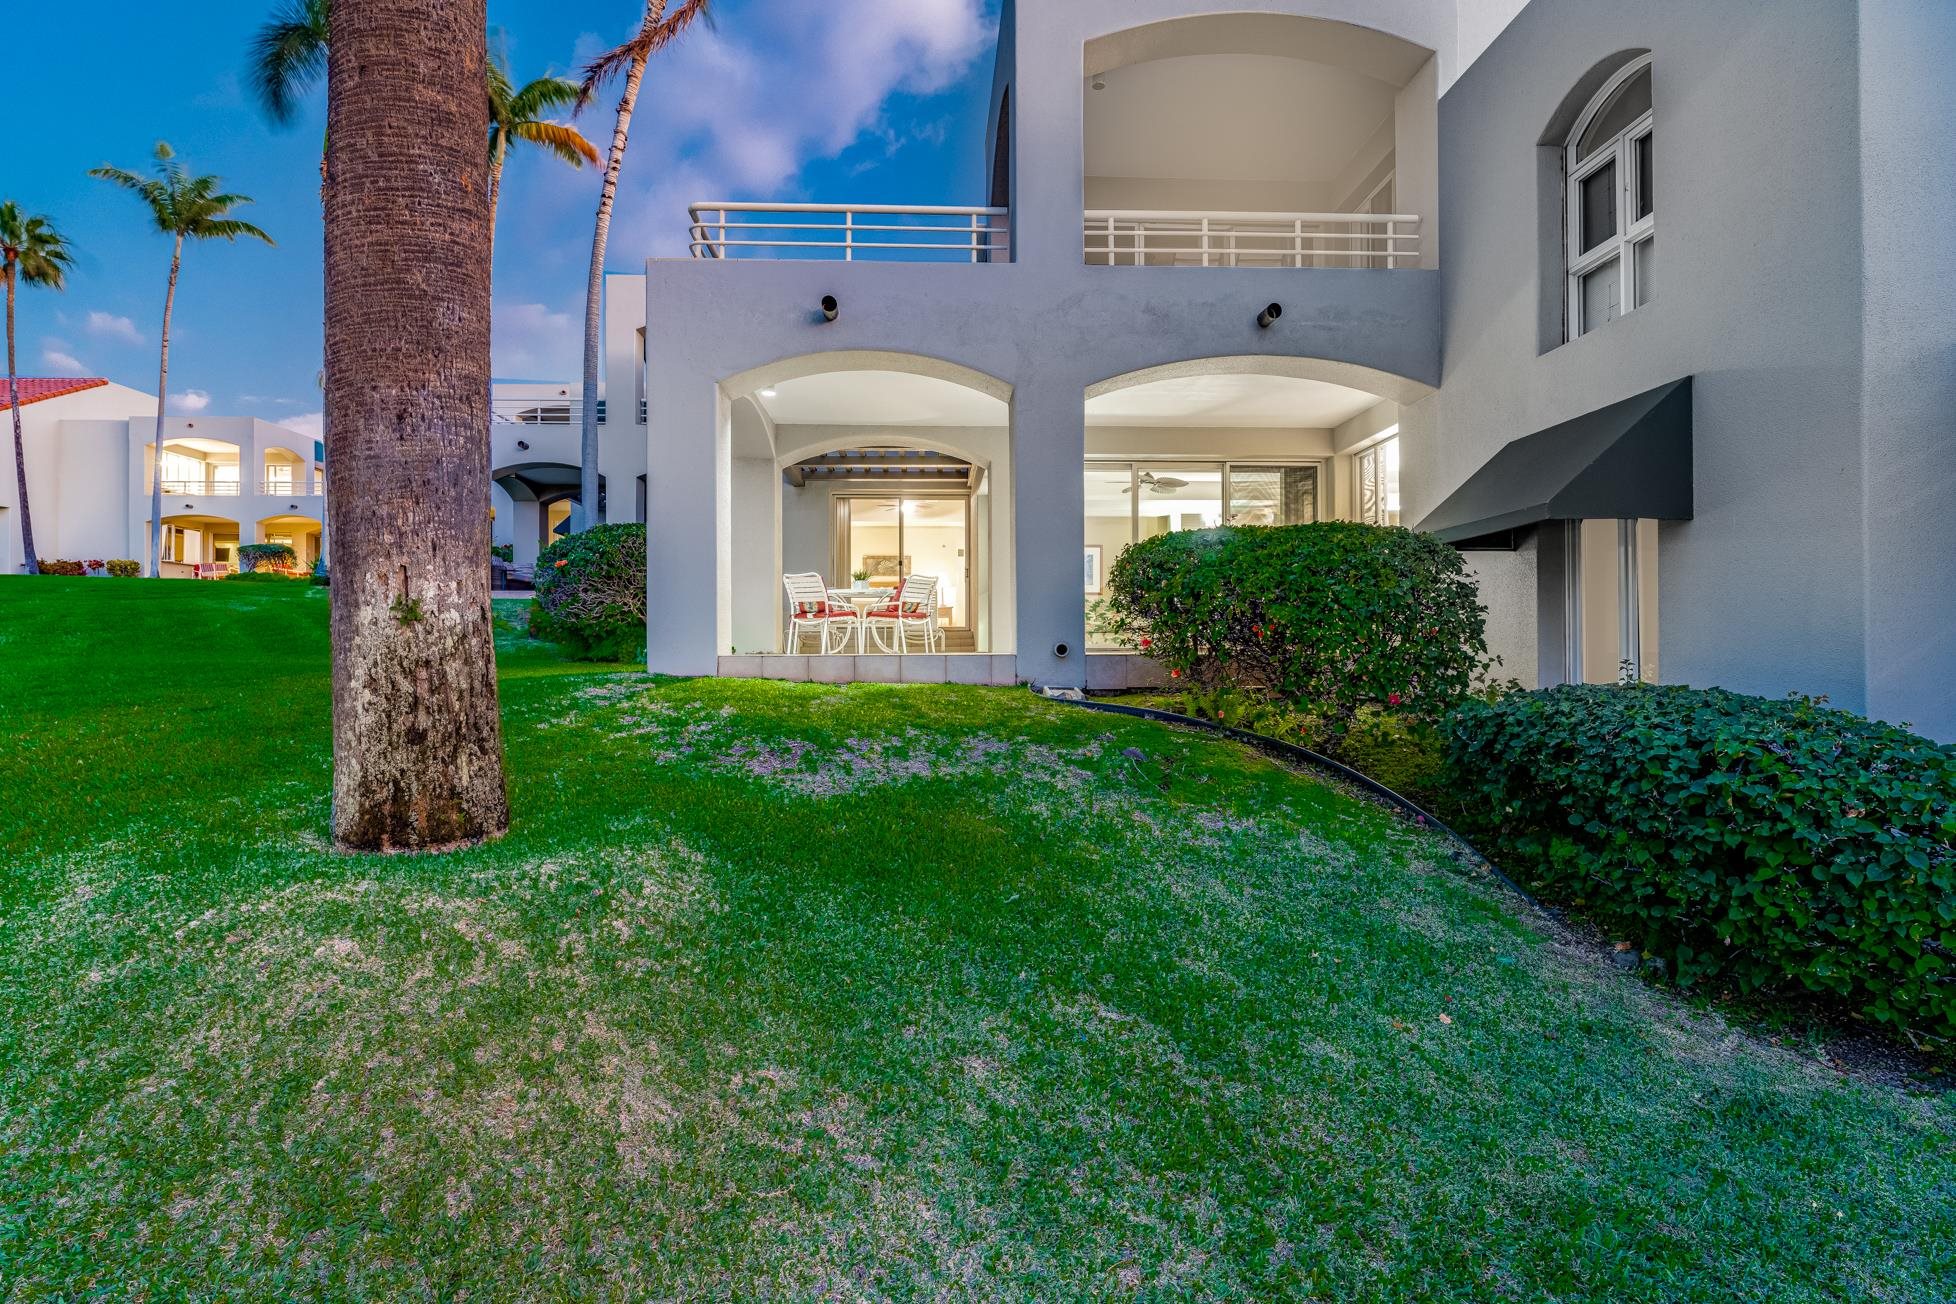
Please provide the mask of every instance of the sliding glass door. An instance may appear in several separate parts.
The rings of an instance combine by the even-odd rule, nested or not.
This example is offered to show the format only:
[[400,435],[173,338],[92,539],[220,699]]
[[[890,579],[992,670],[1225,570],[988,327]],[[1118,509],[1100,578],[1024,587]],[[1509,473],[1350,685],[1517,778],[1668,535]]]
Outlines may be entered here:
[[1227,462],[1094,460],[1085,465],[1085,531],[1084,592],[1090,649],[1114,646],[1095,610],[1106,594],[1106,577],[1122,551],[1138,540],[1172,532],[1230,525],[1285,525],[1309,523],[1320,519],[1320,469],[1315,463],[1294,465]]
[[965,629],[971,627],[970,538],[970,499],[965,496],[873,496],[839,495],[834,499],[836,560],[834,584],[848,588],[857,573],[866,573],[871,590],[894,592],[908,575],[936,578],[940,622],[948,628]]

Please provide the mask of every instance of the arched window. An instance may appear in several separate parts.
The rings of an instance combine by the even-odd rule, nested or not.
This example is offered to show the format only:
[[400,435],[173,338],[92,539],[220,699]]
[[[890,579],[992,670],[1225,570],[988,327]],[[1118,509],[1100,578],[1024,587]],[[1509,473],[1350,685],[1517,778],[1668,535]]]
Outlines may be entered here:
[[1578,119],[1567,143],[1566,196],[1568,335],[1572,339],[1651,301],[1654,248],[1653,129],[1651,63],[1647,55],[1626,65],[1608,80]]

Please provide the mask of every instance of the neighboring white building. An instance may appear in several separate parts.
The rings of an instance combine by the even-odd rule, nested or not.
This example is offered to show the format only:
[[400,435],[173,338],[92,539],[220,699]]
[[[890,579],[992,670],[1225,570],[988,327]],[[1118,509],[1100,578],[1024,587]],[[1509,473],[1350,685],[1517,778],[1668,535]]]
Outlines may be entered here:
[[[124,558],[148,562],[156,397],[100,378],[21,379],[21,417],[35,547],[41,558],[85,561]],[[324,499],[323,449],[309,436],[250,417],[168,417],[162,454],[165,575],[189,575],[199,562],[234,562],[240,543],[277,542],[291,545],[303,565],[320,557]],[[25,570],[15,479],[10,457],[0,483],[0,576]],[[0,438],[11,448],[11,413],[0,385]]]

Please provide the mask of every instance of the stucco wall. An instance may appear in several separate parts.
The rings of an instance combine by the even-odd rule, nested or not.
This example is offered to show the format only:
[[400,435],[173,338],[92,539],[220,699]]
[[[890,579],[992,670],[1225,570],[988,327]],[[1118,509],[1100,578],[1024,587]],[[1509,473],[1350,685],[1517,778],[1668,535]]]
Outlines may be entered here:
[[1861,223],[1865,244],[1862,316],[1862,411],[1868,709],[1872,714],[1909,722],[1934,737],[1956,740],[1956,320],[1947,293],[1956,280],[1956,168],[1949,163],[1947,139],[1956,111],[1956,5],[1865,0],[1860,16]]
[[[1794,689],[1824,692],[1848,708],[1866,707],[1861,454],[1859,194],[1854,5],[1848,0],[1738,0],[1628,5],[1609,0],[1534,0],[1442,98],[1440,114],[1444,294],[1448,313],[1441,392],[1407,408],[1404,418],[1406,519],[1415,521],[1509,440],[1684,375],[1694,375],[1697,519],[1663,527],[1662,650],[1666,678],[1775,695]],[[1569,93],[1601,59],[1635,47],[1655,52],[1657,274],[1655,302],[1575,341],[1541,353],[1542,306],[1559,302],[1559,209],[1551,153],[1538,145]]]

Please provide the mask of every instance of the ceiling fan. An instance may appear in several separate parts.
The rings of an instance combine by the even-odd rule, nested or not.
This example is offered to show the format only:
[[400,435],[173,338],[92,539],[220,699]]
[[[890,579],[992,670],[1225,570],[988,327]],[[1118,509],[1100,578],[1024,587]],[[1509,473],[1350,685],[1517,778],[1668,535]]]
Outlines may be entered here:
[[[1188,485],[1189,481],[1171,476],[1156,477],[1152,472],[1144,471],[1139,475],[1139,483],[1157,494],[1170,494]],[[1133,492],[1133,487],[1122,489],[1124,494]]]

